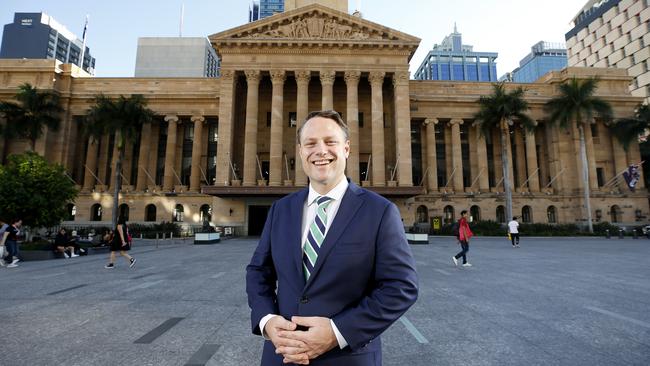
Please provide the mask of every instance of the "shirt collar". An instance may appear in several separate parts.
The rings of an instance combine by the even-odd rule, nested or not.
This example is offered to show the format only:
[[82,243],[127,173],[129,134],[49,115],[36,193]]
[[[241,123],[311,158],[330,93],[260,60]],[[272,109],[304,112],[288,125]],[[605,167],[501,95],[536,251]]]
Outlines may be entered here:
[[344,176],[338,184],[332,189],[328,192],[326,194],[322,195],[314,190],[311,184],[309,186],[309,192],[307,200],[308,206],[315,202],[318,197],[325,196],[332,198],[334,200],[341,200],[347,189],[349,185],[348,179]]

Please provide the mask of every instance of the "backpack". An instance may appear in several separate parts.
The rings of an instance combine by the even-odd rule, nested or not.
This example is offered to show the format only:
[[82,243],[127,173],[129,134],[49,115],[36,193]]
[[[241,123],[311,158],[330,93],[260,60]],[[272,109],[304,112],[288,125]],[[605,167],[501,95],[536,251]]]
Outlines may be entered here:
[[459,224],[460,223],[456,222],[452,225],[452,235],[456,236],[454,237],[459,237]]

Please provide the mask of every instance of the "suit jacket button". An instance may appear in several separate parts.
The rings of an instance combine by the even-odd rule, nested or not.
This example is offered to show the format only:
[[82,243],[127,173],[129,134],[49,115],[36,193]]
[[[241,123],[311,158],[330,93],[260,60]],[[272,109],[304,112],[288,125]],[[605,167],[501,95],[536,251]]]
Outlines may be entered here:
[[303,296],[302,298],[301,296],[300,303],[305,304],[306,304],[310,301],[309,300],[306,296]]

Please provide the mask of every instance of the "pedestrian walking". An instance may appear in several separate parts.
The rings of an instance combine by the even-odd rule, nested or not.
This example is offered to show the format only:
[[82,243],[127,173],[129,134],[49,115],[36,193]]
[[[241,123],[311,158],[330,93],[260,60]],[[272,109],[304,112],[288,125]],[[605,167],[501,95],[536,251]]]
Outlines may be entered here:
[[513,248],[519,248],[520,235],[518,230],[519,224],[516,216],[511,219],[513,220],[508,223],[508,231],[511,241]]
[[454,265],[458,266],[458,259],[462,258],[462,266],[467,267],[473,266],[467,261],[467,253],[469,250],[469,241],[473,234],[469,227],[467,219],[468,213],[466,209],[461,212],[461,217],[457,223],[458,231],[456,235],[458,242],[461,246],[462,250],[452,258]]
[[126,252],[129,251],[131,246],[130,236],[128,230],[128,226],[126,225],[126,221],[121,215],[118,219],[117,226],[115,230],[115,234],[111,243],[110,252],[110,256],[109,263],[104,267],[107,269],[112,269],[115,267],[114,265],[116,253],[119,252],[119,254],[127,259],[129,263],[129,267],[133,267],[137,260]]
[[17,239],[20,234],[20,228],[22,224],[22,219],[14,219],[10,221],[10,225],[6,227],[5,231],[2,235],[0,242],[3,242],[7,253],[5,259],[8,268],[13,268],[18,267],[19,258],[18,257],[19,251]]

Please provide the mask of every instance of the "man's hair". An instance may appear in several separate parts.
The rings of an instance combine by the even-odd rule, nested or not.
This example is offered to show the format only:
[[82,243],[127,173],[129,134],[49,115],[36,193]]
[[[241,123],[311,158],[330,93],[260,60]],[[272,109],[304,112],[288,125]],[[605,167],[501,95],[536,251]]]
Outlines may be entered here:
[[512,220],[517,220],[517,216],[513,216]]
[[467,213],[467,210],[462,210],[461,212],[461,216]]
[[297,131],[297,143],[300,144],[301,142],[301,133],[303,128],[308,121],[313,118],[318,117],[329,119],[334,121],[343,131],[345,140],[349,140],[349,129],[347,124],[341,117],[339,113],[333,110],[323,110],[319,111],[314,111],[309,113],[305,119],[301,126]]

